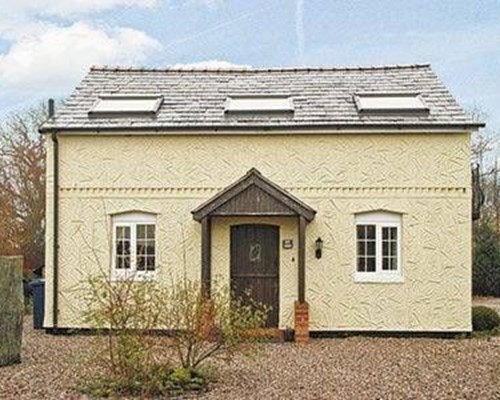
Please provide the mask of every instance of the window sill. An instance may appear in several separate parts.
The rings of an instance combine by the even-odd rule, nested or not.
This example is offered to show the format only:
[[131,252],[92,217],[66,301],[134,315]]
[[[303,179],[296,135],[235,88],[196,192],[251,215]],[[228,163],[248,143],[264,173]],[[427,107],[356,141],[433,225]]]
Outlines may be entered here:
[[146,281],[152,281],[156,279],[156,271],[138,272],[129,271],[125,272],[119,271],[114,271],[111,275],[111,281],[139,281],[137,282]]
[[371,273],[354,273],[354,281],[357,283],[403,283],[404,281],[403,276],[398,273],[389,274]]

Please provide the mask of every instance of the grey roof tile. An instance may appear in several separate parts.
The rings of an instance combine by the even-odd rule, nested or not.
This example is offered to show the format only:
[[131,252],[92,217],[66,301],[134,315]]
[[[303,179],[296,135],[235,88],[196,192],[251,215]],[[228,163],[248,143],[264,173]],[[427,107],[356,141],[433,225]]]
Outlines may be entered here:
[[[93,67],[56,115],[42,126],[42,131],[72,129],[117,129],[135,127],[142,127],[150,129],[177,128],[219,128],[262,127],[341,126],[374,127],[382,125],[451,126],[478,126],[461,108],[430,67],[426,64],[422,65],[288,69],[206,70],[152,69]],[[428,114],[410,113],[403,115],[363,115],[357,112],[353,96],[356,92],[419,92],[431,110]],[[163,95],[164,101],[155,118],[134,117],[130,118],[89,118],[88,112],[99,96],[105,94]],[[292,96],[294,100],[295,112],[291,114],[229,115],[224,112],[226,97],[244,94],[282,94]]]

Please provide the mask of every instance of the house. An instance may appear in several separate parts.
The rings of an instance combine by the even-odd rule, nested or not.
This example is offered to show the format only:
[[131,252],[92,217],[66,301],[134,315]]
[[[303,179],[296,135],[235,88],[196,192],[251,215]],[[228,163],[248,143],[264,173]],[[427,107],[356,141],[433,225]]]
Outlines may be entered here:
[[310,332],[354,331],[455,333],[471,331],[471,242],[472,194],[470,156],[470,133],[483,126],[467,116],[428,65],[396,65],[351,68],[191,70],[93,67],[62,108],[40,128],[48,143],[46,298],[45,326],[50,329],[86,327],[81,318],[83,303],[75,287],[90,274],[104,271],[112,279],[154,279],[167,285],[185,272],[192,279],[199,279],[208,298],[215,282],[228,283],[237,295],[250,287],[255,299],[272,307],[267,323],[268,327],[295,328],[297,340],[307,340]]

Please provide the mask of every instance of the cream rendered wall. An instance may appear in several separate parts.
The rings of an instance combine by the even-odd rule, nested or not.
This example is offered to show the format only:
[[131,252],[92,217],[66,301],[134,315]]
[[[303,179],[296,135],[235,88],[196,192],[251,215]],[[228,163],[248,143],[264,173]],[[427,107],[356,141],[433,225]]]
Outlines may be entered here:
[[[81,327],[82,323],[79,315],[82,307],[81,284],[89,274],[110,270],[110,214],[131,210],[139,210],[157,213],[159,234],[158,277],[165,285],[185,270],[194,280],[200,277],[200,225],[192,219],[191,210],[254,167],[318,211],[316,218],[306,229],[306,299],[310,304],[312,330],[377,330],[470,331],[471,270],[469,133],[413,134],[323,135],[237,135],[169,136],[163,135],[129,136],[122,135],[60,136],[60,274],[59,321],[61,327]],[[402,262],[404,281],[400,283],[355,283],[353,278],[355,237],[354,213],[378,209],[401,212],[403,229]],[[280,250],[280,327],[293,326],[293,302],[297,294],[296,224],[289,217],[267,222],[280,225],[281,239],[294,238],[294,250]],[[218,218],[213,227],[212,267],[214,279],[224,280],[229,274],[229,224],[242,222],[241,218]],[[47,282],[46,326],[51,326],[51,184],[52,172],[48,170]],[[324,256],[318,261],[314,256],[314,242],[319,235],[324,241]]]

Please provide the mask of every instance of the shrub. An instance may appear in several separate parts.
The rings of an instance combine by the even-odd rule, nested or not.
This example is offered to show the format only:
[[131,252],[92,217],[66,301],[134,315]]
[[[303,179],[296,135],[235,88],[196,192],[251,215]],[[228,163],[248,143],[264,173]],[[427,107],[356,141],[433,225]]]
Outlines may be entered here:
[[484,222],[474,225],[473,236],[473,292],[475,295],[490,296],[500,296],[500,236],[491,226]]
[[[88,279],[88,290],[85,294],[87,306],[84,315],[84,322],[104,335],[98,336],[95,344],[97,348],[89,364],[97,366],[100,372],[104,371],[109,380],[121,388],[139,381],[149,390],[148,385],[144,382],[152,369],[158,362],[155,350],[155,338],[148,334],[157,324],[160,312],[161,296],[165,293],[153,282],[135,282],[131,279],[117,282],[111,282],[103,277]],[[111,386],[104,383],[105,388]]]
[[488,307],[482,306],[476,306],[472,308],[472,323],[474,331],[487,331],[492,330],[500,326],[500,317],[496,311]]
[[[87,305],[85,313],[85,323],[105,334],[98,337],[92,359],[88,360],[87,365],[95,373],[79,384],[80,391],[96,397],[130,396],[151,397],[178,394],[184,391],[198,391],[206,388],[207,376],[202,368],[208,360],[217,359],[229,362],[236,353],[250,349],[255,339],[247,334],[249,330],[261,328],[267,316],[266,308],[256,303],[244,303],[233,299],[226,288],[214,287],[209,300],[204,297],[199,282],[182,279],[167,289],[153,281],[136,282],[132,279],[111,283],[106,276],[89,279],[86,295]],[[159,328],[168,330],[169,336],[159,335],[152,332]]]
[[213,286],[210,301],[204,298],[198,282],[185,281],[173,286],[167,299],[165,309],[160,318],[163,326],[173,328],[172,344],[175,350],[177,361],[184,368],[188,370],[195,370],[204,364],[208,359],[221,359],[226,362],[230,362],[236,352],[244,352],[249,349],[254,342],[260,340],[262,336],[248,334],[263,327],[268,311],[266,307],[248,299],[245,303],[240,299],[233,299],[226,287]]

